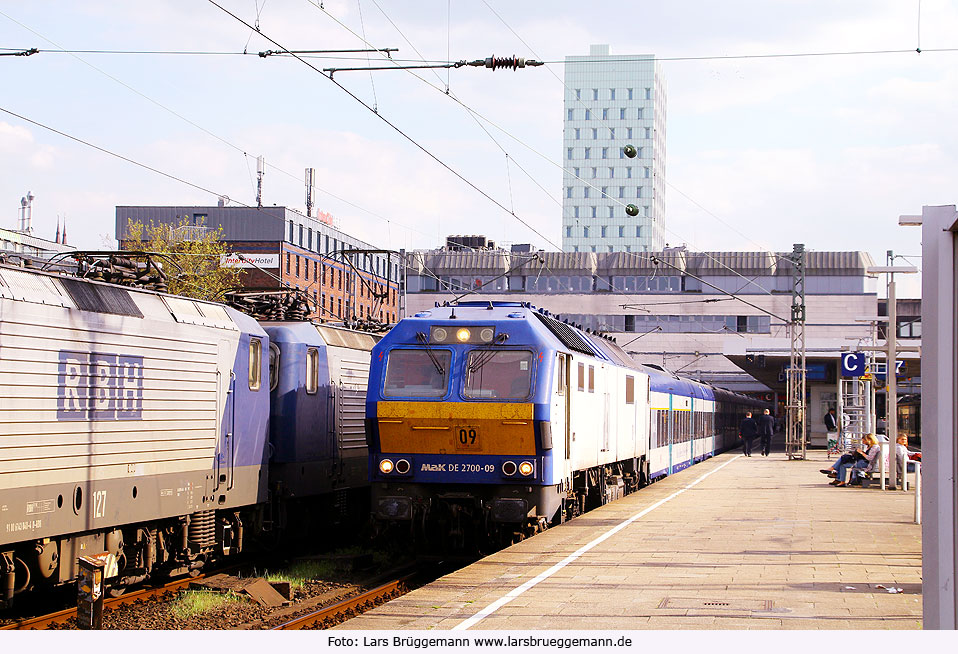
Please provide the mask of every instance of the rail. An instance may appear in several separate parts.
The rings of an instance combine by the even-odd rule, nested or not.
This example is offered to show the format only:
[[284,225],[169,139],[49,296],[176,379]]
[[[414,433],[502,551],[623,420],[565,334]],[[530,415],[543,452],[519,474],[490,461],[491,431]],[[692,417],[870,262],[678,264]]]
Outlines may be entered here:
[[[154,597],[158,597],[181,589],[197,581],[213,574],[219,574],[238,566],[233,566],[192,577],[186,577],[172,581],[160,587],[150,588],[129,592],[117,597],[104,600],[104,609],[105,613],[116,607],[123,606]],[[73,607],[45,615],[28,618],[0,626],[0,630],[38,630],[45,629],[54,624],[62,624],[77,616],[77,607]]]
[[359,595],[352,597],[276,626],[272,630],[298,630],[318,625],[323,628],[337,624],[408,592],[408,582],[418,574],[414,572],[384,584]]

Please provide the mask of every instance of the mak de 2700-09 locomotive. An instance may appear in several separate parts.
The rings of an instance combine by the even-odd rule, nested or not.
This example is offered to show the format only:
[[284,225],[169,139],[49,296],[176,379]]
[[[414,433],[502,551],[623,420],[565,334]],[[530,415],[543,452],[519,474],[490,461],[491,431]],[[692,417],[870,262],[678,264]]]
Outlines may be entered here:
[[368,493],[363,415],[369,352],[379,337],[312,323],[262,323],[224,305],[0,264],[0,607],[12,604],[14,594],[74,580],[77,556],[110,551],[117,559],[118,574],[109,581],[114,592],[157,574],[184,574],[240,550],[253,538],[282,531],[288,515],[299,524],[316,513],[303,505],[316,497],[338,497],[354,487]]
[[614,499],[660,477],[685,468],[735,444],[737,423],[746,408],[762,406],[756,400],[679,377],[657,367],[637,364],[613,340],[580,330],[522,302],[464,302],[427,311],[402,320],[373,348],[366,411],[374,519],[385,528],[407,528],[426,543],[452,549],[512,542]]

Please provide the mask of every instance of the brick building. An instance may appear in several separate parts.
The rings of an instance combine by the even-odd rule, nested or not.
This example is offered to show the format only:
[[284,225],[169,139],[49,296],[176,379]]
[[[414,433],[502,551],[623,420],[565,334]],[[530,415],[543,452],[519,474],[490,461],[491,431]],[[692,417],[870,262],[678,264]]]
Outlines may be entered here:
[[376,319],[391,324],[398,319],[398,258],[384,253],[369,253],[377,248],[339,230],[331,221],[308,216],[288,207],[165,206],[117,206],[116,211],[116,235],[122,247],[127,242],[129,222],[176,225],[185,240],[211,229],[222,228],[222,238],[231,253],[222,264],[243,267],[245,274],[244,285],[251,288],[277,288],[282,286],[304,290],[313,302],[315,309],[310,317],[325,322],[336,322],[348,319]]

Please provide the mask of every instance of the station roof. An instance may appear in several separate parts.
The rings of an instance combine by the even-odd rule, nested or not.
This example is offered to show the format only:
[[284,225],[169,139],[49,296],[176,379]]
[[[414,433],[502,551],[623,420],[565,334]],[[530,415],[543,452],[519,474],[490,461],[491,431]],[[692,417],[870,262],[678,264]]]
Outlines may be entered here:
[[[739,275],[762,276],[792,276],[792,266],[787,253],[763,251],[693,252],[680,248],[671,248],[664,251],[643,253],[615,252],[600,253],[540,251],[534,254],[539,258],[521,269],[526,275],[535,274],[603,276],[626,275],[675,275],[716,276]],[[500,274],[519,265],[530,257],[530,253],[513,253],[503,250],[457,251],[437,249],[407,253],[407,263],[412,274],[425,269],[436,275],[477,274]],[[875,264],[869,253],[861,251],[806,251],[806,276],[867,276],[867,269]]]

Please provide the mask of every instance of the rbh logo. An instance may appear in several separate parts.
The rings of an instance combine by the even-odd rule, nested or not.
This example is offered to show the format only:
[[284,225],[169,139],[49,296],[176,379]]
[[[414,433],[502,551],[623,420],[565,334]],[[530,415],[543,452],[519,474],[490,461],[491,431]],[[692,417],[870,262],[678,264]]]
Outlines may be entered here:
[[137,420],[141,419],[143,396],[143,357],[70,351],[62,350],[59,354],[58,383],[58,420],[90,420],[95,421],[118,420]]

